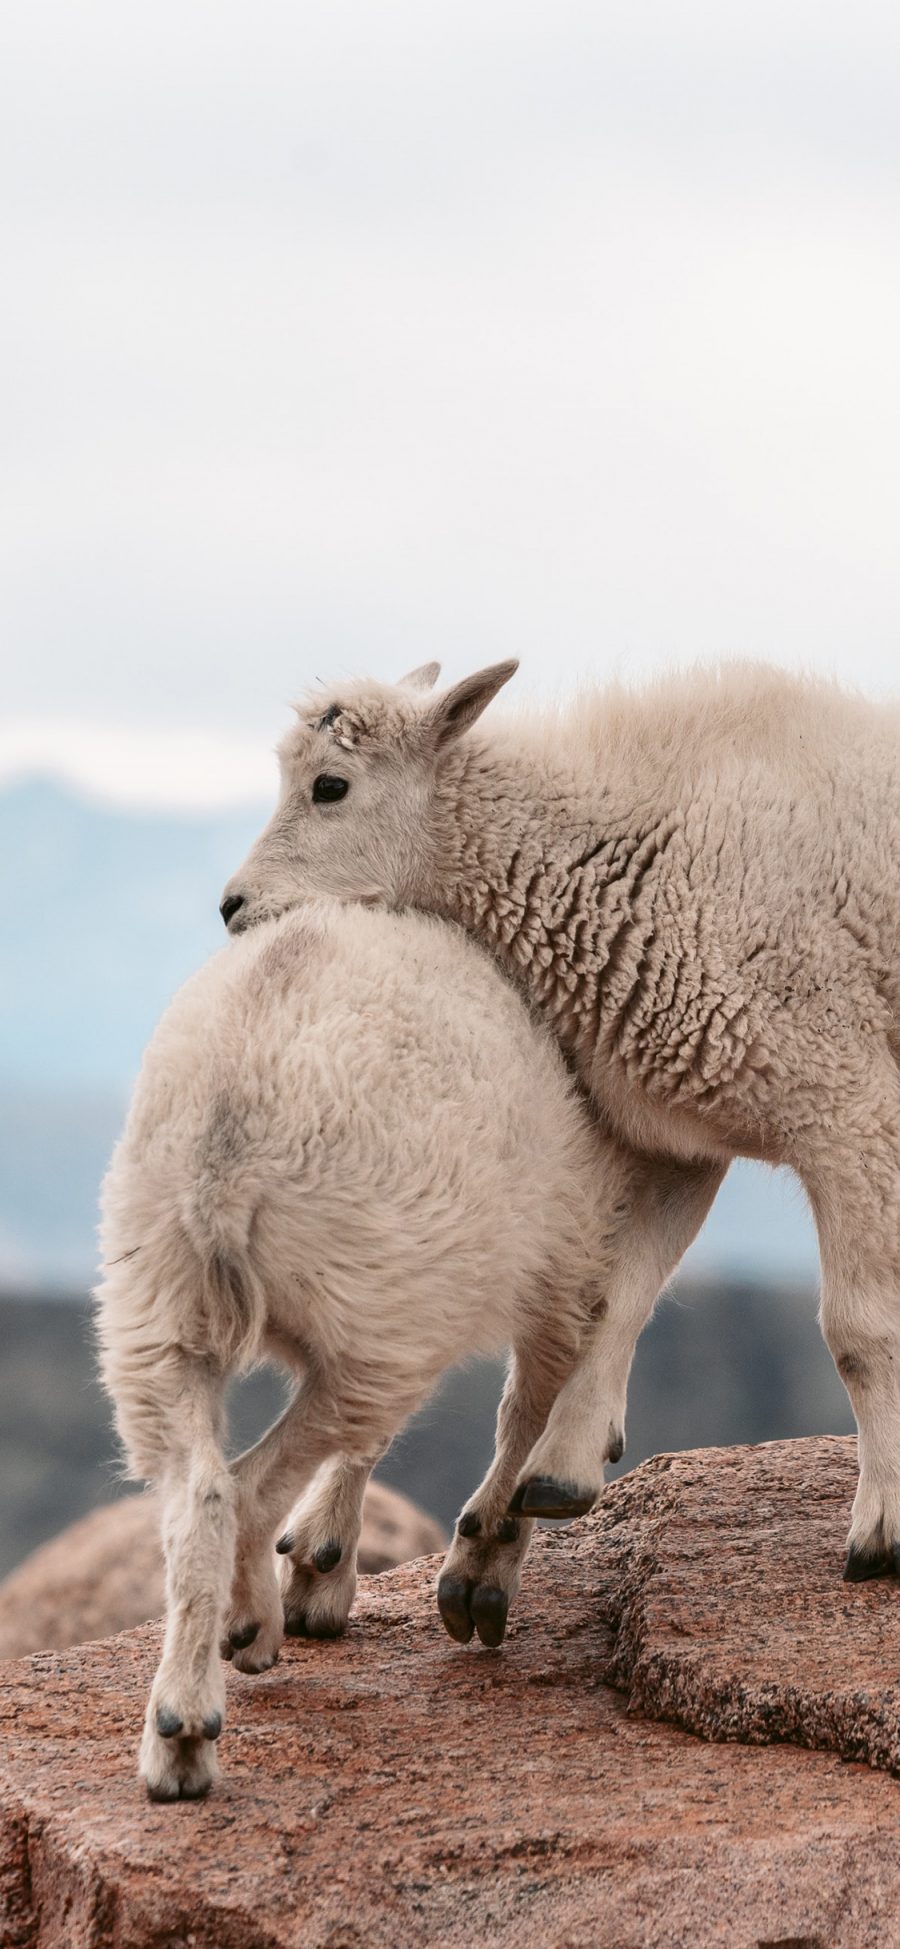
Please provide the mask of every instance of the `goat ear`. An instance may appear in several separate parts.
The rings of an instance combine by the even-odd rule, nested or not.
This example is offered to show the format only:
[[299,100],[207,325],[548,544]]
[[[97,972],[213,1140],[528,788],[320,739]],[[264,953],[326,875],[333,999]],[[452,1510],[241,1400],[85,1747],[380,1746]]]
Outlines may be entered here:
[[434,748],[441,749],[461,735],[474,723],[504,684],[514,675],[518,667],[518,660],[511,659],[487,668],[463,680],[439,697],[425,715],[424,723]]
[[436,682],[440,674],[440,662],[432,661],[418,667],[399,680],[401,686],[424,691],[431,690]]

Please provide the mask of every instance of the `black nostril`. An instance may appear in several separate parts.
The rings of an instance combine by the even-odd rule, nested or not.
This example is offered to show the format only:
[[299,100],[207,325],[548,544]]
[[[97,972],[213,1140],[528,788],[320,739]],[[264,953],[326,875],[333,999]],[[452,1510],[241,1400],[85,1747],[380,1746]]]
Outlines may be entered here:
[[227,928],[236,913],[244,906],[244,898],[240,895],[228,895],[223,899],[219,910],[223,921]]

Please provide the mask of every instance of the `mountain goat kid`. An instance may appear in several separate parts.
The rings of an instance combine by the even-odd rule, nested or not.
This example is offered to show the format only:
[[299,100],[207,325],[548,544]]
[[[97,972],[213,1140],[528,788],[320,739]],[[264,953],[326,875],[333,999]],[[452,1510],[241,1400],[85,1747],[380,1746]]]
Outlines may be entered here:
[[517,667],[511,661],[479,673],[432,699],[435,664],[394,686],[359,680],[306,700],[281,748],[282,796],[272,821],[226,889],[221,913],[234,933],[316,891],[424,909],[461,924],[490,949],[551,1027],[608,1129],[644,1168],[633,1182],[629,1245],[634,1276],[599,1317],[533,1461],[557,1516],[589,1502],[601,1483],[612,1394],[618,1426],[624,1414],[625,1353],[655,1301],[655,1257],[680,1256],[703,1217],[733,1156],[792,1166],[808,1191],[817,1224],[823,1269],[822,1327],[857,1415],[860,1467],[845,1574],[853,1581],[900,1567],[900,711],[752,665],[667,679],[644,692],[586,690],[566,708],[537,710],[473,733],[477,718]]
[[[499,1644],[533,1524],[507,1512],[511,1497],[533,1474],[528,1457],[613,1280],[624,1179],[555,1048],[493,963],[461,931],[432,920],[319,901],[256,930],[215,957],[176,996],[151,1042],[103,1192],[103,1279],[98,1291],[102,1372],[132,1473],[159,1481],[168,1579],[164,1648],[147,1707],[139,1770],[153,1799],[201,1797],[212,1783],[225,1700],[219,1645],[247,1673],[274,1664],[283,1631],[330,1636],[343,1629],[353,1598],[362,1495],[374,1461],[447,1366],[465,1355],[512,1347],[493,1466],[464,1513],[441,1583],[441,1606],[451,1635]],[[287,1411],[259,1443],[229,1467],[222,1452],[223,1395],[228,1376],[268,1357],[299,1376]],[[303,1496],[278,1547],[288,1556],[279,1592],[272,1544],[297,1496]]]

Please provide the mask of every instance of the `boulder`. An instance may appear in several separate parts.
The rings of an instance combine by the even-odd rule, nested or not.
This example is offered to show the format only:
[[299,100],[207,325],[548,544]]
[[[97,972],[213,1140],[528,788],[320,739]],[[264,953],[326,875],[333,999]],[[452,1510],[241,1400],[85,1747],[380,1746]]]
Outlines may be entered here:
[[[130,1495],[92,1512],[33,1553],[0,1584],[0,1660],[112,1635],[161,1614],[164,1606],[164,1576],[155,1495]],[[407,1498],[377,1482],[369,1482],[366,1492],[359,1557],[362,1570],[373,1574],[442,1548],[446,1540],[440,1526]]]
[[207,1802],[150,1806],[135,1776],[135,1746],[161,1636],[157,1623],[104,1642],[8,1663],[0,1675],[0,1937],[5,1949],[383,1949],[501,1944],[510,1949],[878,1949],[900,1940],[899,1788],[890,1771],[898,1718],[892,1652],[900,1591],[896,1582],[842,1587],[839,1577],[853,1475],[852,1443],[813,1441],[658,1458],[610,1488],[593,1518],[538,1536],[505,1646],[496,1653],[445,1638],[432,1601],[437,1561],[418,1561],[363,1583],[347,1638],[333,1642],[289,1641],[276,1668],[255,1680],[228,1670],[222,1780]]

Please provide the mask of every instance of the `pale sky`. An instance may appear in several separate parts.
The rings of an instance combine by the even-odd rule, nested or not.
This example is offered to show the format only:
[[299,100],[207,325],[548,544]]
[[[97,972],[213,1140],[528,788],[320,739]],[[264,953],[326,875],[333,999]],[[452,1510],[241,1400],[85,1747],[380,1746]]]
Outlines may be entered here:
[[879,692],[900,679],[900,13],[895,5],[745,0],[424,0],[159,0],[142,9],[114,0],[23,0],[7,19],[0,75],[4,295],[0,318],[0,645],[3,661],[0,774],[50,767],[106,797],[185,805],[270,797],[287,700],[316,677],[364,669],[389,676],[436,654],[450,675],[515,652],[531,689],[557,688],[589,673],[640,676],[674,661],[744,654],[832,672]]

